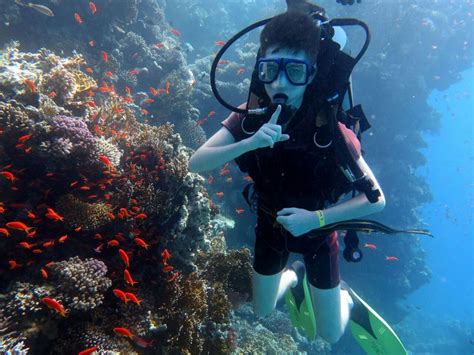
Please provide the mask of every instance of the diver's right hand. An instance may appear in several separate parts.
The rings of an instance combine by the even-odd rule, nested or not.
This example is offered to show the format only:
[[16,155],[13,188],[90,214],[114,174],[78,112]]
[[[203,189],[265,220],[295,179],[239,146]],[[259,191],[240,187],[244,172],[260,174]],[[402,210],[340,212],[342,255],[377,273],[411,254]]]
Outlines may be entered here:
[[281,105],[279,105],[268,122],[262,125],[256,133],[247,139],[249,145],[251,149],[249,150],[254,150],[260,148],[271,147],[272,149],[275,143],[288,140],[291,137],[287,134],[281,134],[281,125],[276,124],[280,114],[281,110]]

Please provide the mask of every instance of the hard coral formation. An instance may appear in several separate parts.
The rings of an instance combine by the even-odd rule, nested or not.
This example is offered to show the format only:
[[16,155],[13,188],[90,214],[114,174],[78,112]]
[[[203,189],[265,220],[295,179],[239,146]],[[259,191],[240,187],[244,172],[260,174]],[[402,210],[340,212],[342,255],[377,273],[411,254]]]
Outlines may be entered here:
[[107,205],[101,202],[93,203],[82,202],[80,199],[70,194],[66,195],[62,196],[58,199],[56,207],[59,213],[63,216],[65,225],[68,229],[74,229],[80,227],[85,231],[92,231],[105,225],[111,221],[109,213],[111,210]]
[[235,302],[234,305],[240,304],[250,298],[251,282],[252,277],[251,258],[250,250],[245,248],[238,250],[233,250],[227,254],[221,253],[199,253],[197,263],[201,274],[212,284],[221,284],[229,298]]
[[96,158],[102,155],[108,158],[108,159],[114,167],[118,167],[120,165],[120,161],[123,154],[121,150],[114,144],[109,140],[103,137],[96,140],[94,150],[95,154],[94,154]]
[[29,80],[34,83],[38,92],[47,95],[54,92],[61,104],[70,104],[74,100],[80,102],[84,102],[85,98],[78,98],[78,94],[98,86],[93,79],[78,69],[86,62],[81,55],[77,55],[67,58],[61,58],[45,48],[40,49],[37,53],[24,53],[19,51],[19,42],[10,42],[2,51],[2,60],[0,63],[0,91],[2,91],[9,97],[14,97],[18,95],[24,95],[29,90],[24,81]]
[[27,112],[22,105],[13,100],[7,103],[0,101],[0,124],[4,130],[8,130],[14,132],[19,132],[23,131],[27,129],[32,125],[32,121],[29,117]]
[[110,287],[112,283],[110,279],[106,277],[107,267],[102,261],[92,258],[82,260],[76,256],[64,261],[54,263],[49,269],[50,270],[48,279],[55,284],[55,292],[66,308],[72,311],[88,311],[101,305],[104,300],[104,294]]
[[120,355],[124,354],[131,355],[137,355],[138,353],[133,348],[129,341],[115,334],[112,330],[100,325],[93,324],[92,322],[80,322],[72,324],[66,331],[66,339],[59,339],[52,352],[52,354],[61,355],[67,353],[76,353],[80,350],[86,349],[95,346],[97,346],[101,354],[116,355]]
[[54,155],[60,158],[71,159],[76,159],[78,164],[84,159],[89,157],[96,146],[96,139],[89,130],[85,122],[77,117],[71,117],[61,115],[53,117],[50,121],[51,129],[51,135],[49,140],[51,151]]
[[22,354],[24,355],[28,354],[29,349],[25,346],[24,342],[26,338],[19,332],[15,330],[15,326],[12,315],[7,315],[7,310],[2,306],[0,309],[0,353],[5,354]]
[[28,282],[18,281],[11,284],[7,291],[7,295],[4,306],[2,304],[2,309],[4,308],[9,315],[20,315],[23,317],[30,317],[35,313],[41,312],[44,308],[44,304],[41,303],[41,299],[50,295],[53,293],[54,288],[48,285],[42,286]]

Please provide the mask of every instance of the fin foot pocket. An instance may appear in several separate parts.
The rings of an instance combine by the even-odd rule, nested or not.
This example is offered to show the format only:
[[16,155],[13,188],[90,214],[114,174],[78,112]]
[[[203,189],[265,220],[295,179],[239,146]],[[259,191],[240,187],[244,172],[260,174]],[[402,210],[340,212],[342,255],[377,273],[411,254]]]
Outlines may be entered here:
[[289,288],[285,294],[285,300],[291,321],[294,327],[301,329],[309,340],[314,340],[316,337],[316,322],[311,297],[309,286],[304,265],[301,261],[295,261],[290,268],[294,270],[298,279],[297,285],[293,288]]

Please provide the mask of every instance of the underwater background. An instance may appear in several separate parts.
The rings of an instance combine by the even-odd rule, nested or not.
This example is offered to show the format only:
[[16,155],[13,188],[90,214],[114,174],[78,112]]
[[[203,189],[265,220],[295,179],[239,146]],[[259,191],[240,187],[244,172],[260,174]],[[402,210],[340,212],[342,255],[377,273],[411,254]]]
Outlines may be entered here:
[[[0,0],[0,353],[13,354],[75,354],[88,349],[104,354],[208,354],[253,353],[364,354],[347,330],[340,342],[332,346],[319,338],[310,343],[292,327],[285,306],[280,304],[272,315],[262,320],[253,315],[251,303],[251,266],[256,216],[250,211],[240,192],[249,181],[233,162],[204,174],[189,173],[187,163],[194,151],[221,127],[220,122],[230,114],[213,97],[209,82],[210,66],[222,44],[244,27],[287,10],[284,1],[254,0],[95,0],[44,0],[22,1]],[[340,258],[342,278],[394,328],[410,354],[474,354],[473,165],[473,31],[474,11],[473,0],[367,1],[349,7],[327,0],[318,2],[330,18],[355,17],[369,24],[373,41],[352,74],[355,104],[361,104],[372,126],[361,138],[365,158],[381,185],[387,201],[384,211],[369,218],[397,228],[427,228],[435,236],[360,234],[361,244],[374,243],[378,249],[363,248],[364,259],[355,265]],[[259,29],[237,41],[224,55],[216,73],[217,86],[227,102],[237,105],[245,101],[256,56]],[[359,31],[348,30],[347,52],[358,52],[362,38]],[[396,256],[399,260],[389,261],[385,256]]]

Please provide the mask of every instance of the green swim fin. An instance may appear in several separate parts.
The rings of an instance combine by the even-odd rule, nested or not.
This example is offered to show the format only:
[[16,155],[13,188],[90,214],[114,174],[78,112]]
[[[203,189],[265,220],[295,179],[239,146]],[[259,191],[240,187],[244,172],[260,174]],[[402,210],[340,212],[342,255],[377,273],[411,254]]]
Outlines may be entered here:
[[298,280],[303,280],[298,282],[298,285],[293,288],[289,288],[285,295],[285,300],[291,321],[294,327],[302,330],[308,339],[312,341],[316,338],[316,322],[311,297],[307,276],[302,262],[298,261],[292,264],[292,267],[298,276]]
[[343,281],[341,281],[341,288],[347,290],[352,298],[354,303],[351,313],[349,324],[352,333],[355,339],[365,352],[369,355],[407,355],[407,351],[399,338],[394,331],[384,319],[378,314],[359,296]]

